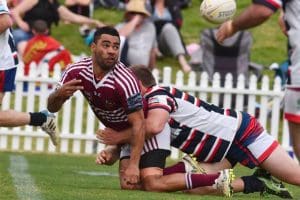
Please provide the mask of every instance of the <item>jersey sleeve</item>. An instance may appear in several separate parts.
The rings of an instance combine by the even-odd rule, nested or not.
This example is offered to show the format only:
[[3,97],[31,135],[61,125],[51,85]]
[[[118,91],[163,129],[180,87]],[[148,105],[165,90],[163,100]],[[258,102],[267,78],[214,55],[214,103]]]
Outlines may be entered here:
[[7,5],[7,4],[6,0],[0,0],[0,14],[8,14],[9,12]]
[[282,6],[282,0],[251,0],[254,2],[252,3],[259,4],[263,5],[273,10],[274,12],[278,10],[277,9],[281,8]]
[[177,110],[177,105],[176,100],[172,97],[165,91],[157,91],[147,97],[147,110],[156,109],[158,108],[166,110],[169,113],[171,113]]
[[134,112],[143,108],[143,102],[139,85],[137,80],[130,70],[126,69],[121,69],[115,74],[116,78],[116,94],[119,98],[122,106],[127,114]]

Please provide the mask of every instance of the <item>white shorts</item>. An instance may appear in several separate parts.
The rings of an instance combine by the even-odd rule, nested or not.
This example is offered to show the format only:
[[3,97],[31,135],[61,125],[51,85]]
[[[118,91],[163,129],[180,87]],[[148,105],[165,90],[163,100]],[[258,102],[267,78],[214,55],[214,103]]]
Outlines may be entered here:
[[287,86],[285,93],[284,101],[285,103],[285,107],[284,116],[286,120],[293,122],[300,123],[300,87],[295,87]]

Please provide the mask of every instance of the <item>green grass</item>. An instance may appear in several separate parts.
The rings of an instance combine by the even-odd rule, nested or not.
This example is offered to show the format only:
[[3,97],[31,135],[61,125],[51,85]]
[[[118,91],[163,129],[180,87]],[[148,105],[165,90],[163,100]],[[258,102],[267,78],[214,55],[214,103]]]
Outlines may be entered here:
[[[268,66],[274,62],[281,62],[287,58],[286,47],[286,38],[281,32],[277,23],[278,13],[271,17],[267,22],[260,26],[250,30],[253,34],[254,42],[251,54],[251,60],[258,63]],[[193,0],[190,8],[183,10],[184,23],[181,32],[186,44],[195,43],[199,42],[200,33],[203,29],[216,26],[216,25],[207,22],[200,16],[199,12],[200,0]],[[58,26],[52,28],[52,35],[63,43],[72,53],[77,55],[83,52],[89,54],[90,50],[84,43],[79,34],[77,25],[65,24],[61,22]],[[121,21],[123,17],[123,11],[109,9],[97,8],[94,13],[94,17],[109,25],[113,25]],[[157,65],[160,68],[167,65],[174,67],[175,70],[179,69],[179,65],[174,58],[165,58],[158,60]],[[237,13],[240,13],[252,1],[248,0],[238,0],[238,9]],[[270,73],[266,68],[265,73],[270,74]]]
[[[28,163],[28,172],[34,181],[37,188],[44,200],[75,200],[116,199],[134,199],[138,200],[142,199],[149,200],[155,200],[159,199],[171,200],[206,199],[210,200],[217,199],[223,199],[222,197],[193,195],[183,194],[179,192],[175,193],[152,193],[140,191],[127,191],[119,189],[119,183],[117,175],[117,165],[111,166],[97,166],[94,162],[95,156],[86,156],[43,154],[20,153],[0,152],[0,186],[1,190],[0,195],[0,200],[16,200],[18,199],[14,185],[9,171],[10,163],[10,156],[19,155],[25,157]],[[234,199],[259,199],[259,193],[244,195],[246,194],[238,193],[240,194],[235,194]],[[79,174],[80,171],[89,172],[99,172],[112,174],[115,176],[95,176]],[[238,167],[236,173],[238,176],[253,173],[251,171],[243,167]],[[288,187],[293,193],[296,199],[300,198],[300,189],[289,185]],[[280,199],[274,196],[270,196],[266,199]]]

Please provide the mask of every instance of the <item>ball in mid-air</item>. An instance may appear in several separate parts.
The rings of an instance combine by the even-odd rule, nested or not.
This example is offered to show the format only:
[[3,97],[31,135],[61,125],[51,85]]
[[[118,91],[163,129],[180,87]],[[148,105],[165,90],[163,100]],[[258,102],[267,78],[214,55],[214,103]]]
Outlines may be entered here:
[[235,0],[203,0],[200,6],[200,14],[208,21],[212,23],[219,24],[224,22],[232,18],[234,15],[236,11],[236,4]]

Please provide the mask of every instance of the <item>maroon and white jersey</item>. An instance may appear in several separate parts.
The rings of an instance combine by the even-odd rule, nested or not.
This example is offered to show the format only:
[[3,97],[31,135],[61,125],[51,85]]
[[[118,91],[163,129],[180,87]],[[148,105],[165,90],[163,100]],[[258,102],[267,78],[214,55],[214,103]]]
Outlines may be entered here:
[[74,79],[80,79],[84,88],[81,92],[87,100],[93,111],[99,120],[107,127],[113,128],[118,131],[128,128],[130,126],[127,115],[140,109],[142,109],[142,99],[139,86],[137,80],[133,74],[125,65],[120,62],[117,63],[114,68],[99,81],[96,80],[93,72],[92,59],[90,58],[85,58],[78,62],[70,65],[69,65],[65,71],[59,84],[61,85]]

